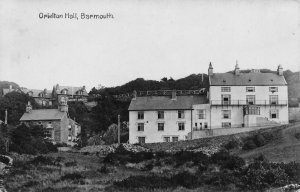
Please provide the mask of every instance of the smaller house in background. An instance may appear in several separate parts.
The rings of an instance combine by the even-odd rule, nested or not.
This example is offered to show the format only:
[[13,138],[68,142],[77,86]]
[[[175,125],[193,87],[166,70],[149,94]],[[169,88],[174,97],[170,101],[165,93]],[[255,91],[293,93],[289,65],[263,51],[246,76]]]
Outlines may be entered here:
[[30,101],[26,107],[26,111],[23,115],[20,120],[21,123],[25,123],[27,125],[38,125],[42,126],[45,130],[47,137],[56,143],[66,143],[72,145],[81,131],[81,126],[69,117],[68,112],[67,97],[61,97],[59,104],[58,109],[32,109]]
[[26,90],[28,91],[24,93],[28,94],[31,98],[32,96],[38,105],[39,104],[41,106],[47,107],[52,106],[52,105],[54,98],[52,96],[52,91],[48,91],[47,89],[41,90],[33,89],[29,89],[31,90]]
[[53,87],[53,94],[55,94],[54,98],[56,95],[58,100],[60,100],[61,97],[63,97],[67,96],[69,102],[70,101],[80,101],[87,102],[88,94],[86,90],[85,86],[80,87],[66,86],[60,86],[58,83],[57,85]]
[[2,91],[2,96],[4,96],[9,93],[12,92],[17,92],[21,93],[26,89],[24,88],[13,88],[12,85],[9,85],[9,88],[3,88]]

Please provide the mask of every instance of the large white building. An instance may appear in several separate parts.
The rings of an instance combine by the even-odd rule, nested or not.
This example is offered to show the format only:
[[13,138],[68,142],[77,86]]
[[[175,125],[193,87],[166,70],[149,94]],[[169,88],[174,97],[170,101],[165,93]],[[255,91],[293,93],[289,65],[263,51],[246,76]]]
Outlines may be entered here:
[[[209,92],[205,95],[175,95],[181,91],[172,91],[172,95],[162,96],[149,96],[137,97],[135,92],[129,108],[129,143],[174,142],[194,138],[204,137],[208,135],[212,135],[214,131],[225,133],[237,128],[261,127],[263,126],[288,123],[288,97],[287,84],[283,75],[283,70],[281,66],[278,66],[277,73],[263,73],[258,70],[252,70],[246,73],[241,73],[237,64],[233,72],[223,73],[213,73],[213,68],[210,63],[208,71],[209,79]],[[248,129],[239,129],[243,131]]]

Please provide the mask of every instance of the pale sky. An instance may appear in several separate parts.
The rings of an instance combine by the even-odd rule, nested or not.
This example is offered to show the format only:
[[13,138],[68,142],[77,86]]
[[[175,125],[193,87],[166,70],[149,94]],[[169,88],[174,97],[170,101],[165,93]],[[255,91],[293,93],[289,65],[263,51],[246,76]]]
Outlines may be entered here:
[[[208,63],[212,62],[215,72],[225,72],[233,69],[237,59],[241,69],[264,68],[275,70],[280,63],[285,70],[300,71],[300,1],[292,0],[195,0],[128,0],[104,1],[88,0],[82,1],[72,0],[0,0],[0,80],[14,81],[23,87],[41,89],[45,88],[50,89],[57,83],[61,85],[79,86],[86,85],[88,89],[100,84],[107,87],[120,85],[140,77],[146,79],[159,80],[163,77],[181,78],[194,73],[207,73]],[[43,19],[38,18],[40,13],[51,13],[62,14],[75,12],[78,16],[82,13],[93,14],[113,14],[114,19],[97,20]]]

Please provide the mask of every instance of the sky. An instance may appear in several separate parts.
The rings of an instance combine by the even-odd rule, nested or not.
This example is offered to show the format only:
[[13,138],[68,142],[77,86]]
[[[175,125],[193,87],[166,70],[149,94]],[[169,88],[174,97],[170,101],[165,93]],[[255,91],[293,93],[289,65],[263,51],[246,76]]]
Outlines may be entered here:
[[[213,65],[215,72],[225,72],[233,69],[237,61],[241,69],[266,68],[276,70],[279,64],[283,65],[284,70],[289,69],[295,72],[300,70],[300,1],[294,0],[186,0],[127,0],[103,1],[89,0],[82,1],[76,0],[0,0],[0,80],[12,81],[17,83],[21,86],[33,89],[50,89],[56,84],[74,86],[85,86],[89,89],[101,85],[108,87],[121,85],[137,78],[159,80],[164,77],[182,78],[191,74],[206,73],[210,61]],[[79,19],[42,19],[38,16],[49,13],[61,14],[70,13],[77,13]],[[101,19],[81,19],[81,13],[106,15],[111,14],[115,18]]]

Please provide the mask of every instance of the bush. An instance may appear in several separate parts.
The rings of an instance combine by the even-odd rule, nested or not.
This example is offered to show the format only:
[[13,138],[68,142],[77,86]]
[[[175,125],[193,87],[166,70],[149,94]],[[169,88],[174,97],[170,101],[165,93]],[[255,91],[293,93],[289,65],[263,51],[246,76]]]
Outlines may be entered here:
[[77,166],[77,163],[74,159],[73,161],[67,162],[65,164],[66,167],[72,167]]
[[295,135],[294,135],[296,139],[300,139],[300,133],[295,133]]
[[175,175],[171,178],[172,182],[187,188],[195,188],[200,186],[201,184],[201,180],[200,182],[197,176],[186,171],[184,172],[182,172]]
[[30,164],[37,165],[52,165],[56,166],[60,165],[59,162],[60,162],[59,157],[55,159],[50,157],[40,156],[35,157],[31,162],[30,160]]
[[244,150],[249,150],[257,148],[257,147],[254,141],[252,140],[254,139],[248,139],[244,144],[242,148]]
[[84,180],[82,180],[86,178],[79,173],[70,173],[68,174],[67,174],[61,177],[60,180],[65,181],[65,180],[69,180],[73,182],[74,183],[80,184],[84,184]]
[[0,156],[0,162],[4,163],[5,164],[9,164],[9,160],[10,162],[9,158],[8,158],[4,156]]
[[222,146],[226,149],[229,150],[234,149],[239,147],[239,142],[235,139],[233,139],[231,140]]
[[221,168],[226,169],[235,170],[233,169],[238,169],[244,166],[245,165],[245,161],[241,158],[237,156],[234,156],[230,155],[228,151],[223,151],[225,150],[221,151],[220,151],[212,155],[211,158],[212,162],[217,164],[221,166]]
[[106,164],[104,165],[100,168],[99,172],[105,174],[109,173],[109,169],[107,168]]
[[258,147],[262,146],[266,144],[266,141],[263,135],[261,134],[257,134],[259,135],[255,135],[254,140],[255,143],[257,147]]

